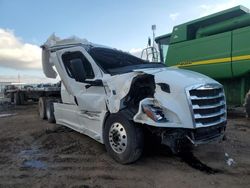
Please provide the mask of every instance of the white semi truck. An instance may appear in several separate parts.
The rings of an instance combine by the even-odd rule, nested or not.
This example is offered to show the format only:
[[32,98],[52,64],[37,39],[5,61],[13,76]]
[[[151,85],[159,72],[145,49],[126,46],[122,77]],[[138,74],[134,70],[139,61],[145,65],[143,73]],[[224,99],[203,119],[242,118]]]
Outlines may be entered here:
[[160,138],[162,144],[169,146],[174,152],[178,152],[181,146],[188,144],[195,145],[221,140],[225,132],[226,124],[226,103],[222,85],[210,78],[201,74],[176,68],[166,68],[164,64],[148,62],[124,52],[111,48],[91,43],[86,40],[74,37],[62,40],[52,35],[42,46],[42,55],[43,71],[48,78],[55,78],[59,74],[61,81],[61,97],[40,97],[39,102],[39,112],[41,118],[71,128],[92,138],[105,145],[108,153],[118,162],[124,164],[136,161],[142,154],[144,142],[144,132],[147,131]]

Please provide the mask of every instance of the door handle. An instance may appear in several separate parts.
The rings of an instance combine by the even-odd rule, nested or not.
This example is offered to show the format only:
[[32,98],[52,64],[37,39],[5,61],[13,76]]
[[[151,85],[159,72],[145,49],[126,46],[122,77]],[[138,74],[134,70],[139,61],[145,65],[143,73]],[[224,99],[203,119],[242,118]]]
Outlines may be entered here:
[[87,89],[91,87],[93,85],[89,84],[86,84],[85,87]]

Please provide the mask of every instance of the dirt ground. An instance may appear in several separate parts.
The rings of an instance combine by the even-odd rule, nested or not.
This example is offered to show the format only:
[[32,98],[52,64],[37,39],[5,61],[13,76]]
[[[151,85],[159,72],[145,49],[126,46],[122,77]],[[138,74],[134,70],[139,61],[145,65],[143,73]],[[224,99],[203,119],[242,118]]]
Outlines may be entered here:
[[7,117],[0,117],[0,187],[75,187],[169,187],[197,188],[214,187],[250,187],[250,121],[243,118],[230,118],[228,122],[227,133],[227,139],[221,143],[215,143],[198,147],[193,152],[190,156],[176,156],[169,153],[161,147],[151,152],[146,152],[138,162],[130,165],[120,165],[113,161],[107,154],[103,145],[93,140],[88,137],[66,128],[53,125],[39,119],[37,112],[36,105],[28,105],[19,107],[10,107],[0,108],[0,114],[7,113],[14,113],[15,115]]

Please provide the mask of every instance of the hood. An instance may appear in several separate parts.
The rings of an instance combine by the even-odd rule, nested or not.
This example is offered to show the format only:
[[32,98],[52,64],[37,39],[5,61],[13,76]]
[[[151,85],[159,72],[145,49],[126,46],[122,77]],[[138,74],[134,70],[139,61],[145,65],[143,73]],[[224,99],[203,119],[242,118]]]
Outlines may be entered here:
[[[121,101],[129,92],[133,84],[132,83],[133,79],[141,75],[148,74],[154,76],[154,81],[156,84],[161,83],[165,83],[169,85],[170,91],[171,94],[176,93],[178,94],[173,96],[179,96],[179,94],[183,94],[187,91],[184,90],[188,87],[196,85],[211,84],[218,83],[210,78],[204,75],[191,71],[175,68],[168,68],[162,67],[164,68],[157,68],[137,69],[131,72],[125,74],[121,74],[113,76],[108,76],[103,78],[103,82],[107,93],[108,107],[111,112],[114,113],[118,112],[121,107]],[[156,86],[156,92],[162,96],[157,88],[160,88]],[[166,98],[165,94],[163,98]]]
[[165,83],[169,85],[170,87],[170,91],[174,93],[184,92],[183,88],[184,89],[192,85],[201,84],[215,83],[219,84],[218,82],[202,74],[192,71],[176,68],[153,68],[151,69],[144,69],[134,70],[134,72],[143,72],[145,73],[154,75],[156,84],[159,83]]

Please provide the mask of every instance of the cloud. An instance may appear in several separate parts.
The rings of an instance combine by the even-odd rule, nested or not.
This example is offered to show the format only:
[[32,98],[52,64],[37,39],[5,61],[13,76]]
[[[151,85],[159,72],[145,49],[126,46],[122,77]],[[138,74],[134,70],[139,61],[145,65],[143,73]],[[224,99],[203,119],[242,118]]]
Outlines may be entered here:
[[174,21],[179,17],[180,13],[176,12],[177,13],[171,13],[169,16],[169,18],[173,21]]
[[246,0],[228,0],[230,1],[226,1],[222,3],[207,4],[203,4],[198,7],[201,9],[201,13],[200,16],[204,16],[214,13],[230,8],[247,3],[248,4]]
[[16,36],[15,35],[13,31],[5,29],[0,28],[0,65],[1,67],[5,67],[17,69],[40,69],[42,68],[41,61],[41,50],[39,46],[27,43],[24,43],[21,39]]
[[143,49],[141,48],[131,48],[133,49],[129,50],[129,53],[137,57],[141,58],[141,53]]

